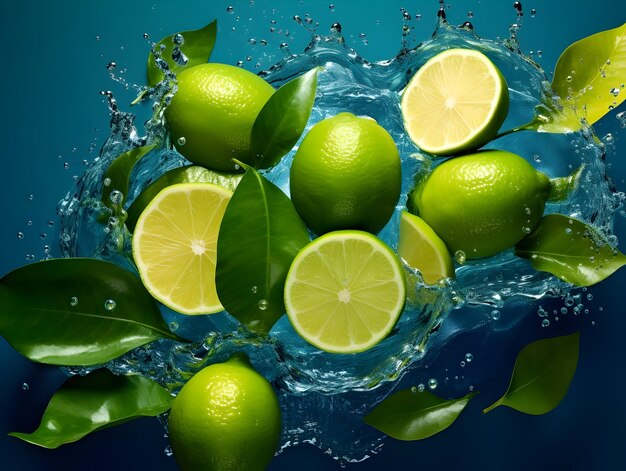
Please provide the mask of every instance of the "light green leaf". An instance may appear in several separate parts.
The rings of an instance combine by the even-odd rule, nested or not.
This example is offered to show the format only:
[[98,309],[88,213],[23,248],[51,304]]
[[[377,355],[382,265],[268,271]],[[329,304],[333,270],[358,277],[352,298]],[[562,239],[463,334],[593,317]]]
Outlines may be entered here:
[[565,396],[576,370],[579,352],[579,332],[570,335],[540,340],[527,345],[517,356],[509,388],[503,397],[487,408],[482,413],[486,413],[501,405],[507,406],[527,414],[538,415],[544,414],[554,409]]
[[[215,20],[199,30],[193,30],[185,31],[171,35],[163,39],[156,45],[155,49],[161,52],[161,58],[166,61],[170,70],[176,74],[182,70],[193,66],[208,62],[214,47],[217,31],[217,21]],[[156,63],[152,53],[148,57],[147,72],[148,84],[151,86],[158,84],[164,77],[163,73]],[[181,35],[183,39],[183,44],[179,46],[175,44],[174,40],[177,34]],[[177,47],[177,53],[182,53],[186,61],[180,58],[176,61],[173,55]],[[163,50],[161,51],[161,46],[165,46]]]
[[540,132],[574,132],[581,129],[582,118],[589,124],[595,123],[612,109],[620,105],[626,98],[626,90],[622,87],[626,80],[626,23],[617,28],[600,32],[575,42],[564,51],[557,62],[552,83],[553,90],[560,98],[557,111],[552,104],[547,104],[547,111],[543,115],[545,121],[537,126]]
[[251,145],[257,168],[268,168],[273,166],[286,154],[291,150],[300,137],[306,126],[314,103],[316,91],[318,67],[291,81],[282,86],[272,95],[255,120],[252,131]]
[[283,298],[284,284],[288,270],[294,257],[309,241],[308,231],[292,205],[291,200],[278,188],[252,168],[248,168],[229,202],[220,227],[217,249],[216,286],[220,301],[227,311],[252,330],[264,333],[268,332],[276,321],[285,311]]
[[92,432],[126,422],[133,419],[148,416],[156,416],[165,412],[171,407],[172,397],[169,392],[152,380],[139,376],[117,376],[107,370],[101,369],[84,376],[78,376],[68,379],[53,396],[44,413],[39,427],[32,433],[15,432],[8,434],[30,443],[46,448],[53,449],[65,444],[77,441]]
[[569,283],[579,286],[590,286],[605,279],[626,264],[626,256],[610,245],[596,229],[580,221],[563,215],[552,214],[544,217],[530,234],[519,242],[515,248],[516,255],[530,260],[533,267],[540,271],[546,271]]
[[[130,179],[130,175],[136,163],[140,160],[153,149],[155,145],[146,146],[135,148],[122,154],[112,161],[107,170],[104,176],[103,182],[102,203],[112,209],[121,208],[126,200]],[[112,202],[110,196],[113,189],[122,192],[122,200],[117,205]]]
[[180,339],[168,330],[156,303],[137,277],[110,262],[94,259],[69,258],[48,260],[24,266],[11,272],[0,279],[0,333],[19,353],[36,362],[59,365],[91,365],[107,362],[137,347],[161,338]]
[[427,391],[418,392],[413,390],[400,390],[387,398],[364,418],[365,423],[398,440],[411,441],[425,439],[446,429],[454,422],[476,392],[471,393],[459,399],[442,399]]

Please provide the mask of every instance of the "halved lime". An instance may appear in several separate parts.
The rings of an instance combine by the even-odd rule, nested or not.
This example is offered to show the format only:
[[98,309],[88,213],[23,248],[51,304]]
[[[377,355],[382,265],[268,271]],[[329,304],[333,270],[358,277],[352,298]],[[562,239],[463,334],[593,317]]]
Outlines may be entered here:
[[403,92],[401,105],[405,128],[412,141],[421,149],[434,155],[451,155],[477,149],[492,140],[496,135],[508,112],[509,96],[507,84],[498,68],[482,52],[466,49],[449,49],[428,60],[416,73]]
[[448,250],[444,242],[424,220],[406,211],[402,211],[399,229],[398,254],[408,265],[419,270],[426,284],[434,284],[442,279],[454,277],[454,266]]
[[232,192],[216,185],[204,183],[185,183],[170,186],[159,192],[142,213],[136,224],[132,242],[133,256],[143,283],[153,297],[172,309],[183,314],[207,314],[224,310],[216,293],[215,278],[217,238],[221,221]]
[[346,230],[328,233],[305,246],[294,259],[287,276],[285,286],[285,305],[290,321],[299,335],[311,344],[327,352],[340,353],[352,353],[367,350],[386,337],[395,325],[403,309],[406,294],[405,277],[400,260],[391,249],[375,236],[363,231]]

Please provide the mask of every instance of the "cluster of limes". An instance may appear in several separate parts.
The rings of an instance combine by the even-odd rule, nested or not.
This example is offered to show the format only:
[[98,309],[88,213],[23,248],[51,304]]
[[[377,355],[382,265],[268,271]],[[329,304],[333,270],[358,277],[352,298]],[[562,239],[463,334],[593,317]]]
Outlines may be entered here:
[[[343,112],[315,124],[301,142],[290,168],[290,197],[297,212],[317,237],[299,252],[292,263],[285,285],[285,307],[294,329],[308,342],[328,352],[350,353],[369,349],[389,334],[402,312],[405,300],[405,276],[399,256],[375,235],[386,225],[397,208],[401,189],[401,160],[392,136],[372,119]],[[434,155],[457,156],[438,165],[429,175],[419,180],[400,216],[398,253],[407,264],[419,270],[426,284],[455,276],[451,253],[463,254],[463,258],[487,257],[512,246],[532,230],[542,216],[551,182],[521,157],[504,151],[485,151],[462,156],[494,139],[508,112],[509,96],[506,82],[494,64],[480,52],[464,49],[452,49],[437,55],[420,68],[402,93],[401,107],[407,133],[420,149]],[[192,182],[181,172],[180,180],[158,192],[138,217],[133,235],[133,255],[144,284],[164,304],[184,314],[203,314],[222,310],[215,287],[216,246],[220,223],[236,182],[236,176],[213,178],[218,184]],[[280,428],[280,410],[272,387],[246,363],[238,359],[202,370],[185,385],[177,397],[170,416],[171,444],[183,469],[264,469],[277,445]],[[191,67],[178,74],[178,90],[165,113],[174,145],[189,161],[215,171],[236,172],[235,159],[245,162],[250,154],[250,138],[253,122],[274,89],[258,76],[236,67],[210,63]],[[219,181],[235,182],[227,189]],[[237,453],[248,446],[251,452]]]

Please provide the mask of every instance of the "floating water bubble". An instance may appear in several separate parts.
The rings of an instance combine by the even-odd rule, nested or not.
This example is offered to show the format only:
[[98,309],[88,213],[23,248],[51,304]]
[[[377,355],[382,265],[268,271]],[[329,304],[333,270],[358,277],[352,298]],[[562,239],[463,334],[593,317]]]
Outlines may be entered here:
[[70,306],[74,307],[78,305],[79,301],[78,297],[74,296],[70,298]]
[[180,146],[184,146],[186,143],[186,138],[183,136],[182,136],[177,139],[177,144]]
[[436,379],[432,378],[428,380],[428,387],[432,390],[436,389],[438,385],[438,381]]
[[295,15],[291,18],[298,24],[302,24],[302,19],[299,15]]
[[334,12],[335,10],[335,4],[329,4],[329,6],[328,7],[331,12]]
[[176,331],[179,327],[179,326],[178,322],[174,321],[172,321],[169,323],[169,327],[171,331]]
[[621,89],[614,87],[610,89],[610,93],[614,96],[617,97],[619,94]]
[[262,299],[258,302],[258,306],[259,310],[263,311],[267,309],[269,304],[267,300],[263,299]]
[[254,294],[256,294],[258,290],[258,287],[255,285],[251,287],[251,292]]
[[227,6],[226,11],[229,14],[233,14],[234,12],[234,7],[232,6]]
[[465,359],[468,363],[472,361],[473,359],[473,354],[471,353],[466,353],[465,355]]
[[607,133],[602,139],[602,141],[606,144],[611,144],[614,142],[614,138],[612,134],[611,133]]
[[[174,456],[173,455],[173,451],[171,447],[171,446],[168,445],[164,450],[164,454],[168,457]],[[231,6],[230,8],[232,8]]]
[[498,310],[492,310],[490,316],[492,320],[496,321],[500,319],[501,315],[500,311]]
[[22,383],[21,387],[23,391],[28,391],[30,388],[29,384],[25,382],[23,383]]
[[108,311],[114,311],[117,305],[115,300],[111,299],[107,299],[104,303],[104,308]]
[[530,14],[531,12],[531,16],[533,19],[536,15],[536,9],[532,8]]
[[465,252],[461,250],[457,250],[454,255],[454,257],[457,263],[461,265],[463,265],[464,264],[466,260],[466,256]]
[[460,25],[458,26],[461,28],[466,30],[470,30],[470,31],[474,29],[472,22],[466,21]]
[[460,360],[460,365],[461,367],[465,367],[466,363],[466,362],[462,360],[461,362]]
[[467,13],[467,17],[469,18],[473,18],[474,16],[474,15],[473,11],[468,11]]
[[114,190],[110,192],[109,198],[112,204],[117,205],[121,205],[123,202],[124,196],[122,192],[118,190]]
[[342,31],[342,27],[340,23],[336,22],[332,24],[330,28],[330,32],[336,34],[341,34]]
[[513,6],[520,16],[523,14],[523,11],[521,2],[517,1],[515,1],[513,5]]
[[544,327],[548,327],[550,324],[550,320],[548,319],[543,319],[541,323],[541,326]]
[[19,239],[23,239],[25,237],[24,233],[20,231],[21,232],[17,232],[17,238]]
[[413,394],[417,393],[418,392],[418,388],[416,386],[412,386],[410,389]]
[[425,385],[421,383],[419,384],[418,384],[417,388],[418,392],[423,392],[425,389]]

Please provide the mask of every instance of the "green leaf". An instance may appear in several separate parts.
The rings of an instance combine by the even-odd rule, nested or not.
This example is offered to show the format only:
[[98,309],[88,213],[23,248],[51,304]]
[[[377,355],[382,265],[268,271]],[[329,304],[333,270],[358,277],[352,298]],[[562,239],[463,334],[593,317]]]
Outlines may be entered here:
[[180,339],[169,331],[154,300],[135,276],[111,263],[94,259],[70,258],[48,260],[28,265],[13,271],[0,279],[0,333],[19,353],[36,362],[60,365],[89,365],[103,363],[119,356],[134,348],[160,338]]
[[565,396],[576,370],[579,352],[579,332],[569,335],[536,341],[524,347],[517,357],[509,387],[504,396],[483,411],[484,414],[501,405],[507,406],[527,414],[538,415],[544,414],[554,409]]
[[284,284],[287,272],[294,257],[309,241],[308,231],[295,210],[289,198],[278,188],[252,168],[248,168],[227,206],[220,228],[217,247],[216,287],[219,298],[227,311],[252,330],[265,333],[269,331],[278,318],[285,313],[283,297]]
[[532,233],[520,241],[515,248],[516,255],[530,260],[533,267],[540,271],[548,272],[569,283],[579,286],[590,286],[605,279],[626,264],[626,256],[610,245],[596,229],[578,220],[560,214],[551,214],[542,218]]
[[[135,164],[153,149],[155,145],[146,146],[135,148],[122,154],[112,161],[107,170],[104,176],[103,182],[102,203],[114,210],[116,207],[121,208],[126,199],[129,187],[130,175]],[[122,192],[122,201],[117,205],[112,202],[110,196],[113,189]]]
[[[217,31],[217,21],[215,20],[199,30],[190,30],[168,36],[160,41],[154,49],[161,52],[161,58],[166,61],[171,71],[177,74],[183,69],[208,62],[214,47]],[[147,72],[148,84],[153,87],[162,80],[164,76],[162,71],[156,64],[154,56],[151,52],[148,59]],[[176,61],[172,56],[176,45],[173,40],[177,34],[183,35],[183,44],[178,47],[187,60],[184,64]],[[165,48],[161,51],[161,45]]]
[[398,440],[412,441],[424,439],[434,435],[448,428],[456,419],[476,392],[471,393],[459,399],[442,399],[427,391],[417,392],[410,390],[400,390],[387,398],[364,418],[365,423]]
[[585,166],[583,164],[568,176],[564,177],[559,177],[550,179],[551,187],[548,201],[555,202],[566,200],[574,190],[575,191],[579,184],[580,177]]
[[120,424],[136,418],[148,416],[156,416],[165,412],[171,407],[172,397],[168,391],[150,379],[139,376],[117,376],[106,369],[95,371],[84,377],[78,376],[68,379],[52,397],[44,413],[39,427],[32,433],[22,433],[16,432],[8,434],[41,447],[53,449],[65,444],[74,442],[94,431]]
[[622,88],[626,75],[626,23],[617,28],[597,33],[573,43],[561,55],[556,66],[551,86],[560,99],[559,110],[555,110],[551,104],[547,104],[548,110],[544,117],[548,120],[537,127],[540,132],[575,132],[582,128],[581,120],[583,119],[589,124],[595,123],[612,109],[620,105],[626,98],[626,91]]
[[166,172],[155,181],[145,188],[130,206],[127,211],[127,218],[125,222],[130,232],[132,232],[140,215],[153,198],[163,189],[174,184],[198,182],[207,183],[211,183],[225,188],[234,191],[242,177],[242,174],[232,174],[210,170],[203,167],[190,165],[173,169]]
[[257,163],[257,168],[268,168],[274,165],[293,148],[306,127],[315,99],[317,83],[317,73],[321,68],[317,67],[280,87],[270,98],[257,117],[253,125],[251,141],[252,152]]

